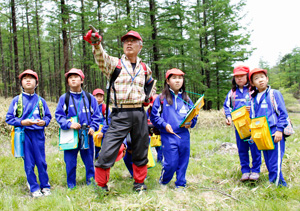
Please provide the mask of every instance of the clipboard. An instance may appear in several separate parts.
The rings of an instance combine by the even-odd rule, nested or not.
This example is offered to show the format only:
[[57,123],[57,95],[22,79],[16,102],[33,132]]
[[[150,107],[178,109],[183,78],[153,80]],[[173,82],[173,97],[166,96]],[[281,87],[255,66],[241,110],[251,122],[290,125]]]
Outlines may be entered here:
[[[59,150],[61,151],[74,149],[78,147],[79,138],[78,131],[79,130],[72,129],[66,130],[62,130],[60,127],[59,132]],[[75,116],[68,119],[67,119],[68,121],[78,123],[78,118],[79,117]]]
[[185,123],[191,122],[194,117],[199,114],[200,109],[204,106],[204,95],[202,95],[196,102],[193,107],[194,108],[191,108],[184,119],[179,126],[180,127],[184,127]]

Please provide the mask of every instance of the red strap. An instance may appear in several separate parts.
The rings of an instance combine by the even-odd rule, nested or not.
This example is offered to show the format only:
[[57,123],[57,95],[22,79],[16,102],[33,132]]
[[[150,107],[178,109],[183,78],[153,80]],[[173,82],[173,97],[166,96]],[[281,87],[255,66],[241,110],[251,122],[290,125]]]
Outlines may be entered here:
[[146,76],[147,74],[147,68],[145,64],[146,63],[141,62],[141,64],[144,70],[145,74]]
[[119,59],[118,64],[116,67],[116,68],[121,69],[122,69],[121,59]]
[[103,116],[105,116],[106,106],[107,105],[103,103],[102,106],[102,112]]

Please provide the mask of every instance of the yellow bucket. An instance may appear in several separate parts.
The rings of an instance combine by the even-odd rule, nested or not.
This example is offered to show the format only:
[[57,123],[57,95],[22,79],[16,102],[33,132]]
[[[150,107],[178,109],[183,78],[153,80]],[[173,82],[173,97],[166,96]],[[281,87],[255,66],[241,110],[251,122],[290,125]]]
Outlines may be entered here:
[[152,153],[150,145],[149,145],[148,149],[148,153],[147,157],[148,159],[147,168],[151,168],[155,166],[156,164]]
[[250,137],[251,135],[250,128],[250,124],[251,122],[249,113],[246,108],[246,106],[243,106],[235,110],[231,113],[233,124],[234,122],[235,128],[236,128],[241,139],[245,139]]
[[14,126],[12,126],[11,131],[11,148],[12,154],[14,157],[14,141],[15,131]]
[[162,145],[161,141],[161,137],[162,136],[158,135],[153,134],[151,137],[150,142],[150,146],[153,147],[158,147]]
[[262,117],[260,117],[252,119],[251,122],[250,129],[251,127],[251,135],[256,145],[259,150],[274,150],[275,147],[274,144],[271,134],[268,122],[266,117],[264,116]]
[[94,133],[93,137],[94,143],[96,147],[101,147],[102,143],[102,138],[98,138],[98,134],[100,133],[103,126],[104,125],[100,125],[99,128],[99,130]]

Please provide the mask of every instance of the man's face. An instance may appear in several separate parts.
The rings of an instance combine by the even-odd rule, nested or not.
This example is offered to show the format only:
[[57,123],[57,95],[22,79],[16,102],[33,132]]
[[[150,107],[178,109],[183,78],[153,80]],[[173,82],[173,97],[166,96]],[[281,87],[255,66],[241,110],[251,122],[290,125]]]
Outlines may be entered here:
[[138,39],[134,37],[130,36],[125,39],[127,40],[124,40],[123,48],[124,54],[128,57],[136,57],[142,48],[142,46],[139,39]]

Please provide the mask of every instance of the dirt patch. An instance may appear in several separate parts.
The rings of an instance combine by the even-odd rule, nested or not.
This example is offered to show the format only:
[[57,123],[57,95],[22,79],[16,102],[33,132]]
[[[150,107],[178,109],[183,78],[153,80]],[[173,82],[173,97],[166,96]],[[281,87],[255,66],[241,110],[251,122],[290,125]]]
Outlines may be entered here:
[[238,153],[238,149],[236,144],[227,142],[223,142],[225,143],[222,143],[220,147],[216,150],[217,153],[224,154],[236,154]]

